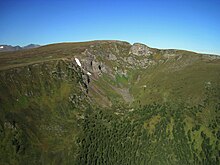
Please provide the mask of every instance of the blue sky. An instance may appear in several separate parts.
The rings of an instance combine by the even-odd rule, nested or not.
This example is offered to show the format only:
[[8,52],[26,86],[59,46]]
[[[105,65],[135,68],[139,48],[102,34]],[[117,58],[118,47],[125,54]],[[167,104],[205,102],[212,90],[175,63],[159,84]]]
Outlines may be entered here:
[[75,42],[80,41],[108,39],[119,40],[124,40],[131,43],[138,42],[144,43],[152,47],[163,48],[173,48],[191,50],[201,52],[220,54],[220,0],[142,0],[53,0],[8,0],[6,1],[0,0],[0,44],[23,45],[32,43],[39,44],[46,44],[60,42]]

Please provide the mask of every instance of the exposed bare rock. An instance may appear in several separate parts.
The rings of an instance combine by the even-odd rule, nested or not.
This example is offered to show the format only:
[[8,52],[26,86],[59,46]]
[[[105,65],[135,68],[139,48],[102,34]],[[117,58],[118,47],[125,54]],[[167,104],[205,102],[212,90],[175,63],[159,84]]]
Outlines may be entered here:
[[101,65],[99,62],[93,61],[91,63],[93,73],[100,75],[101,73],[101,68],[102,70]]
[[127,70],[123,70],[119,69],[118,71],[117,69],[117,73],[119,76],[123,76],[127,77],[128,75],[127,74]]
[[150,64],[150,60],[146,58],[142,60],[141,59],[139,65],[141,65],[139,66],[143,68]]
[[117,57],[113,54],[110,53],[108,56],[109,61],[110,60],[114,60],[113,61],[117,60]]
[[143,44],[139,43],[134,43],[131,48],[130,51],[129,55],[130,54],[133,54],[139,56],[148,56],[153,52],[151,52],[149,47]]
[[134,58],[130,56],[130,57],[127,58],[127,62],[132,65],[132,64],[136,63],[135,62]]

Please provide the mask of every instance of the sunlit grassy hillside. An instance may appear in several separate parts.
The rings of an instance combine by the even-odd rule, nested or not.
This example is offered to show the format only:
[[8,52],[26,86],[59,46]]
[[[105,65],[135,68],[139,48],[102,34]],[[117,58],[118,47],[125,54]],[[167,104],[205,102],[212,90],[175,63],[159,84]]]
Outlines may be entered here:
[[[33,49],[0,53],[0,164],[105,164],[188,164],[219,164],[220,136],[220,56],[204,55],[182,50],[160,50],[138,43],[132,45],[126,42],[118,41],[92,41],[90,42],[52,44]],[[82,67],[77,65],[75,58],[80,60]]]

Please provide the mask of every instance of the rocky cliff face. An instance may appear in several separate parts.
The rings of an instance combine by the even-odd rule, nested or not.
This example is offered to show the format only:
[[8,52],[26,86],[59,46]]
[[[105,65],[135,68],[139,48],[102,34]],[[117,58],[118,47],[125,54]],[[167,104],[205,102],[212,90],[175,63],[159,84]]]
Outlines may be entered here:
[[[191,82],[199,81],[198,86],[200,90],[190,95],[194,99],[189,99],[189,102],[193,101],[198,102],[197,95],[203,96],[205,83],[211,81],[216,82],[216,78],[218,71],[219,56],[200,55],[192,52],[173,50],[161,50],[151,48],[143,44],[137,43],[132,45],[126,42],[116,41],[92,41],[94,42],[82,43],[68,43],[55,45],[51,45],[39,48],[34,51],[27,51],[11,53],[2,53],[0,65],[2,70],[12,67],[17,67],[25,65],[31,65],[38,62],[40,66],[42,62],[50,61],[56,63],[60,61],[64,61],[77,65],[74,59],[78,58],[82,64],[80,68],[84,75],[82,76],[87,89],[88,94],[93,101],[104,106],[112,105],[115,102],[125,102],[129,104],[138,103],[144,104],[147,102],[171,100],[178,97],[176,96],[185,97],[183,92],[194,87]],[[205,79],[201,79],[199,76],[202,72],[206,72],[202,65],[206,65],[208,70],[212,68],[212,74]],[[177,81],[172,81],[172,78],[167,79],[167,77],[172,77],[178,74]],[[169,92],[165,89],[169,86]],[[192,73],[196,75],[189,77]],[[196,67],[202,68],[199,71]],[[142,93],[138,97],[137,93]],[[151,99],[143,100],[147,97]],[[175,93],[179,90],[178,94]]]
[[[119,41],[94,41],[82,43],[67,43],[44,46],[36,49],[14,52],[0,53],[0,158],[0,164],[105,164],[157,164],[218,164],[219,160],[218,150],[219,138],[219,119],[220,87],[220,60],[219,56],[202,55],[187,51],[173,50],[162,50],[154,49],[142,44],[131,44]],[[76,61],[76,57],[80,62],[80,67]]]
[[[47,158],[51,157],[56,162],[68,162],[64,160],[67,159],[71,162],[75,161],[75,156],[77,149],[77,145],[74,144],[76,139],[80,121],[84,118],[83,114],[89,106],[90,101],[87,96],[87,84],[85,79],[83,79],[84,75],[85,75],[79,67],[72,61],[59,60],[59,61],[45,62],[12,69],[5,71],[0,71],[0,132],[0,141],[1,147],[0,151],[1,159],[0,164],[5,163],[14,164],[14,162],[21,164],[26,163],[39,164],[43,163],[47,164],[52,162]],[[58,147],[62,152],[55,151]],[[62,158],[57,155],[63,154]],[[71,158],[67,155],[73,154]],[[44,160],[43,160],[39,157],[44,157]],[[65,144],[67,140],[69,144]]]
[[[91,76],[87,76],[86,80],[88,88],[88,92],[92,100],[104,105],[112,105],[113,102],[124,101],[129,104],[133,104],[133,102],[143,102],[145,97],[149,97],[154,101],[163,101],[176,98],[176,93],[178,90],[181,97],[186,97],[183,95],[185,88],[193,88],[193,85],[189,82],[194,80],[187,78],[195,68],[196,66],[200,67],[208,61],[215,63],[216,62],[218,63],[220,58],[217,56],[211,57],[207,55],[201,55],[191,52],[172,50],[161,50],[150,48],[143,44],[136,43],[132,45],[126,42],[114,41],[101,41],[103,42],[94,43],[88,46],[82,51],[74,57],[79,58],[82,64],[82,70],[86,73],[87,72],[91,73]],[[204,85],[208,80],[201,80],[199,87],[201,91],[195,91],[195,95],[192,94],[192,100],[188,102],[194,101],[198,104],[197,95],[200,94],[204,95],[200,92],[205,90]],[[171,77],[176,74],[180,76],[176,79],[179,79],[178,83],[169,79],[170,86],[171,91],[167,93],[165,88],[168,84],[166,77]],[[216,81],[214,76],[210,76],[208,81]],[[195,77],[201,78],[199,76],[204,68],[202,68]],[[212,73],[217,75],[218,68],[216,64],[216,70]],[[137,96],[137,93],[143,93],[143,95]],[[188,83],[187,87],[182,82]],[[157,92],[153,90],[157,86]],[[208,67],[212,67],[211,65],[207,65]],[[151,75],[152,79],[148,79]],[[178,86],[182,87],[180,90]],[[159,77],[154,77],[158,75]]]
[[129,54],[133,54],[139,56],[148,56],[152,54],[152,52],[151,52],[149,47],[143,44],[139,43],[134,43],[131,48]]

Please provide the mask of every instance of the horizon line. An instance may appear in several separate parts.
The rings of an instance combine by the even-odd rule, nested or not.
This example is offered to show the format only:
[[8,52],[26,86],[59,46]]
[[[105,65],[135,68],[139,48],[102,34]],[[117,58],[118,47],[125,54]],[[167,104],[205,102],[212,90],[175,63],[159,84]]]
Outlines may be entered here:
[[87,40],[71,41],[63,41],[57,42],[45,43],[39,44],[41,43],[32,43],[24,44],[18,45],[20,44],[0,44],[0,46],[5,46],[3,45],[10,46],[16,47],[17,46],[24,47],[32,44],[35,45],[45,46],[54,44],[69,43],[75,43],[86,42],[103,41],[109,41],[122,42],[126,42],[132,45],[136,43],[144,44],[145,45],[151,48],[162,50],[175,50],[186,51],[195,53],[200,54],[211,55],[215,55],[220,56],[220,52],[217,52],[211,53],[208,51],[193,50],[185,48],[179,48],[169,47],[163,48],[165,47],[158,47],[152,46],[149,44],[144,43],[146,42],[130,42],[125,40],[115,39],[96,39],[92,40]]

